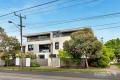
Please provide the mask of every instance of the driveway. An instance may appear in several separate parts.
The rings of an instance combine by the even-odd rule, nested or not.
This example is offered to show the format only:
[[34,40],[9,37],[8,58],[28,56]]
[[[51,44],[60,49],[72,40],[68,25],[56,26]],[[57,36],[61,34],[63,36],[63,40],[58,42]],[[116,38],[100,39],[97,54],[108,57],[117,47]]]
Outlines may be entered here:
[[115,74],[119,74],[120,73],[120,69],[116,66],[115,65],[111,65],[108,69],[107,67],[107,72],[110,73]]

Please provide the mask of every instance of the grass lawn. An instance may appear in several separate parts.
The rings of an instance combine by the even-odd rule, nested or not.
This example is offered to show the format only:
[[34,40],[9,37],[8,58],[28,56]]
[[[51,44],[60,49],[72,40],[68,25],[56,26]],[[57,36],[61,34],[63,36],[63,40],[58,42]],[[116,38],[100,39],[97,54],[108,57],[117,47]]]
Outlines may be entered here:
[[81,69],[73,69],[59,68],[45,68],[41,67],[43,68],[39,67],[22,67],[24,68],[20,67],[0,67],[0,70],[11,70],[20,71],[18,70],[23,71],[21,70],[30,71],[38,71],[51,72],[74,72],[87,73],[107,73],[106,69],[99,68],[95,68]]

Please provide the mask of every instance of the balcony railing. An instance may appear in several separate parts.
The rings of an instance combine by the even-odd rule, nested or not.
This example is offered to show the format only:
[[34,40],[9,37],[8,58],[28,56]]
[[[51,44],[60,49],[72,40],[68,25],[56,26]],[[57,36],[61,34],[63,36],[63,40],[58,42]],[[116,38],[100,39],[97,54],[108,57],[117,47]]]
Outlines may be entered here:
[[28,42],[33,41],[39,41],[50,40],[49,36],[48,38],[28,38],[27,40]]

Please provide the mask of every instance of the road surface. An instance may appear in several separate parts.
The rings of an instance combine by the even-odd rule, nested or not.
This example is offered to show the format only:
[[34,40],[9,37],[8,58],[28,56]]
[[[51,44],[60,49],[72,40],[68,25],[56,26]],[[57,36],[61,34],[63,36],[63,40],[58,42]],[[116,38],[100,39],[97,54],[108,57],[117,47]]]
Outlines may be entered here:
[[76,73],[63,73],[59,72],[61,73],[55,72],[39,72],[25,71],[0,71],[0,80],[120,80],[120,77],[119,76],[117,77],[118,76],[114,77],[116,76],[112,77],[111,75],[99,74],[90,74]]
[[[60,76],[45,76],[46,75],[16,74],[16,73],[4,73],[4,72],[0,72],[0,80],[101,80],[101,79],[88,79],[88,78],[72,78],[72,77],[60,77]],[[102,80],[103,80],[103,79]]]

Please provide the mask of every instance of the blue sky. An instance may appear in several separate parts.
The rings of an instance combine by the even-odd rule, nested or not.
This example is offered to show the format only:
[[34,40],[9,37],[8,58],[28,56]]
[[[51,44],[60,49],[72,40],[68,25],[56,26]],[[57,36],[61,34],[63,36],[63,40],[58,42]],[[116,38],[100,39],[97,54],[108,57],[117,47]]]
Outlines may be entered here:
[[[70,19],[83,18],[106,14],[120,12],[120,0],[81,0],[62,0],[56,3],[44,6],[40,7],[30,10],[22,12],[21,11],[22,15],[26,15],[26,19],[22,21],[26,27],[24,28],[23,29],[23,33],[26,34],[42,32],[49,31],[64,29],[75,28],[81,27],[85,27],[89,26],[90,27],[94,30],[95,34],[98,38],[99,40],[102,36],[104,38],[104,42],[106,42],[108,40],[115,38],[119,38],[120,36],[120,28],[115,28],[103,30],[97,30],[99,29],[112,27],[119,26],[120,24],[120,15],[110,17],[93,19],[85,20],[83,20],[75,22],[60,24],[55,24],[57,20],[58,21],[68,20]],[[13,11],[29,7],[31,6],[40,4],[46,2],[51,1],[53,0],[0,0],[0,15],[8,13],[12,11]],[[0,17],[0,26],[4,28],[8,34],[12,36],[17,36],[15,37],[19,38],[19,30],[14,26],[16,25],[10,24],[9,25],[8,20],[12,20],[14,23],[19,24],[19,19],[15,16],[13,14],[5,17]],[[110,23],[118,23],[116,24],[106,25],[102,26],[98,26],[96,25],[108,24]],[[89,2],[92,1],[94,2]],[[49,22],[52,21],[54,22]]]

